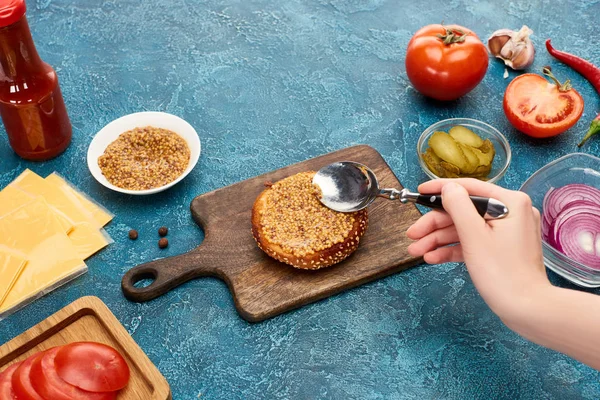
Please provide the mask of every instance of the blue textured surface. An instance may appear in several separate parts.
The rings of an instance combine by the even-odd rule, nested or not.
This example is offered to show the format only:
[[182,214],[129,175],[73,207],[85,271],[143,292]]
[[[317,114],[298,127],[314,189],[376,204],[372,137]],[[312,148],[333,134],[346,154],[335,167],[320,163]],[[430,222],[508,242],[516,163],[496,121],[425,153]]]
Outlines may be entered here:
[[[554,45],[600,64],[600,48],[597,44],[599,1],[553,1],[491,2],[459,0],[418,2],[381,0],[161,0],[29,0],[28,16],[40,55],[57,70],[74,129],[74,140],[68,151],[56,160],[36,165],[14,157],[2,131],[0,138],[0,183],[3,187],[26,167],[44,175],[57,170],[114,212],[117,218],[106,228],[116,242],[88,261],[89,273],[0,322],[0,343],[5,342],[82,295],[95,295],[103,299],[169,381],[175,399],[430,399],[600,398],[600,374],[565,356],[529,343],[507,329],[481,300],[462,265],[421,266],[256,325],[239,318],[225,284],[212,278],[193,281],[146,305],[130,303],[120,293],[120,278],[128,268],[149,260],[190,250],[202,241],[203,234],[193,223],[187,206],[196,195],[293,163],[354,144],[367,143],[379,150],[405,186],[413,188],[426,179],[417,162],[415,147],[420,132],[433,122],[450,117],[472,117],[490,123],[506,134],[513,149],[514,160],[501,185],[515,189],[542,165],[572,151],[600,106],[599,98],[587,81],[546,54],[542,40],[552,36]],[[404,69],[404,52],[411,35],[421,26],[442,21],[467,26],[484,39],[497,28],[519,28],[524,22],[536,32],[533,38],[538,50],[533,70],[550,63],[559,78],[569,77],[586,100],[585,114],[573,130],[553,140],[537,142],[518,134],[507,122],[500,107],[506,81],[502,63],[492,60],[486,78],[473,92],[456,102],[441,104],[424,99],[409,86]],[[189,177],[167,192],[143,199],[109,192],[95,182],[83,164],[90,139],[105,124],[122,115],[143,110],[166,111],[183,117],[199,131],[204,149],[199,163]],[[158,226],[169,225],[170,248],[161,252],[156,245]],[[582,149],[597,156],[600,152],[600,137]],[[133,243],[126,238],[129,228],[139,229],[140,239]],[[572,286],[551,274],[554,284]]]

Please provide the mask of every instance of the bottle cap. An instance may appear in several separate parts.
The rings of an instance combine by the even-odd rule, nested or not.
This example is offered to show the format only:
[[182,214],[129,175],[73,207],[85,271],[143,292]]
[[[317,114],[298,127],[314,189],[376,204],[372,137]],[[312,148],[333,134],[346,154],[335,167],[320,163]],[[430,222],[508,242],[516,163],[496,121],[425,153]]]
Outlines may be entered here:
[[26,5],[24,0],[5,0],[0,2],[0,27],[5,27],[13,24],[20,20],[24,15],[26,11]]

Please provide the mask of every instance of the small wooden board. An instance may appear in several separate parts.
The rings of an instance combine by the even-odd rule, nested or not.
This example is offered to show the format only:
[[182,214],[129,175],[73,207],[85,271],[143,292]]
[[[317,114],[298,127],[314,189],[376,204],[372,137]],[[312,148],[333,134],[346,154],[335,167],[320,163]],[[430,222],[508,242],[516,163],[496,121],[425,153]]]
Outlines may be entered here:
[[128,386],[119,393],[118,400],[171,400],[169,384],[108,308],[99,298],[89,296],[80,298],[0,347],[0,372],[15,362],[22,361],[32,354],[57,346],[80,341],[90,341],[103,343],[112,346],[124,357],[130,367],[131,375]]
[[[236,307],[243,318],[253,322],[260,321],[364,283],[408,268],[423,261],[408,255],[407,248],[411,242],[406,236],[406,229],[422,215],[413,204],[402,204],[398,201],[378,199],[369,207],[369,226],[356,252],[341,263],[318,271],[309,271],[297,269],[272,259],[259,249],[251,233],[251,210],[256,197],[265,189],[264,182],[274,182],[299,172],[319,169],[331,163],[341,161],[355,161],[366,165],[374,171],[382,187],[402,188],[399,181],[380,154],[371,147],[363,145],[344,149],[277,170],[197,197],[191,202],[191,211],[195,221],[205,230],[205,240],[195,249],[185,254],[158,260],[132,268],[122,279],[122,289],[127,298],[136,301],[148,301],[191,279],[202,276],[212,276],[221,278],[227,283],[233,295]],[[143,279],[154,279],[147,287],[136,287],[135,283]]]

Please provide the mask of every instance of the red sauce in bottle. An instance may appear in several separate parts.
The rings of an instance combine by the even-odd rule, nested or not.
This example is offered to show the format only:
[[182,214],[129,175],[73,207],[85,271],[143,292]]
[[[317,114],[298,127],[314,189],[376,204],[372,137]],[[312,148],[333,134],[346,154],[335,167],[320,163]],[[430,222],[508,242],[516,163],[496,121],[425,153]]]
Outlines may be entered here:
[[24,159],[40,161],[55,157],[64,151],[71,141],[72,129],[60,89],[56,73],[52,67],[41,60],[34,45],[25,15],[25,0],[3,0],[0,6],[0,114],[8,135],[10,145],[17,154]]

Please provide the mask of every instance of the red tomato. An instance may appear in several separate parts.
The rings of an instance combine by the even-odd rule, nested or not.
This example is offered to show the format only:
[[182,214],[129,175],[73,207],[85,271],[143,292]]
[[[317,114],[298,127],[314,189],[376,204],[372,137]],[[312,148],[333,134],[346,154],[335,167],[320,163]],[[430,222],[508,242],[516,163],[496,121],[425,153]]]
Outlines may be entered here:
[[113,348],[104,344],[92,342],[78,342],[64,346],[57,354],[55,362],[58,375],[67,382],[80,388],[86,390],[93,392],[104,392],[120,390],[126,386],[130,377],[130,370],[124,358]]
[[36,391],[46,399],[59,400],[112,400],[116,399],[116,392],[99,393],[95,393],[82,390],[62,380],[58,375],[55,366],[55,357],[62,347],[56,347],[47,351],[35,359],[31,368],[31,376],[33,385]]
[[549,82],[543,77],[537,74],[528,73],[519,76],[510,83],[505,92],[503,104],[504,111],[510,123],[518,130],[532,137],[541,138],[556,136],[570,128],[578,121],[582,114],[584,106],[584,101],[580,94],[573,89],[560,92],[558,84]]
[[435,24],[426,26],[417,31],[411,39],[408,45],[405,64],[407,75],[413,86],[424,95],[439,100],[454,100],[468,93],[480,83],[486,73],[488,65],[488,50],[475,33],[466,28],[456,25],[443,25]]
[[12,377],[15,371],[22,363],[15,363],[10,366],[0,374],[0,400],[12,400],[16,398],[16,397],[12,388]]
[[31,379],[30,378],[30,374],[33,362],[40,353],[36,353],[25,360],[14,372],[12,378],[12,387],[17,399],[22,400],[44,400],[44,398],[33,388]]

